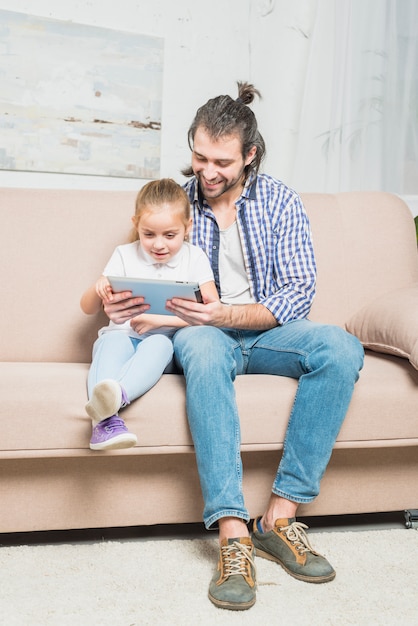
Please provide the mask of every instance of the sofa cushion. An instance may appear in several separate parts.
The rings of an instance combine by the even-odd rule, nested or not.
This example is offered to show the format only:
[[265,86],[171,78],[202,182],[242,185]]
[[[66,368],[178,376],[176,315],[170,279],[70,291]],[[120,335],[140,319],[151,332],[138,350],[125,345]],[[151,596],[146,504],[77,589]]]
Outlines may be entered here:
[[346,325],[347,330],[359,338],[365,347],[375,351],[391,354],[409,359],[414,368],[418,370],[418,282],[408,287],[395,290],[380,297],[364,307],[350,318]]
[[[13,363],[0,363],[0,393],[3,417],[0,444],[0,459],[63,457],[84,457],[98,458],[103,455],[142,455],[194,453],[186,416],[185,382],[182,375],[165,374],[155,386],[122,412],[128,426],[138,437],[138,445],[131,449],[106,452],[92,452],[89,448],[91,422],[85,412],[88,364],[54,363]],[[411,368],[406,360],[370,352],[367,356],[345,421],[338,437],[337,447],[356,447],[364,445],[393,445],[401,440],[416,443],[416,408],[418,404],[418,372]],[[277,450],[282,448],[298,382],[287,377],[258,374],[249,374],[235,378],[235,387],[241,426],[242,446],[243,452]],[[263,456],[258,461],[263,465]]]

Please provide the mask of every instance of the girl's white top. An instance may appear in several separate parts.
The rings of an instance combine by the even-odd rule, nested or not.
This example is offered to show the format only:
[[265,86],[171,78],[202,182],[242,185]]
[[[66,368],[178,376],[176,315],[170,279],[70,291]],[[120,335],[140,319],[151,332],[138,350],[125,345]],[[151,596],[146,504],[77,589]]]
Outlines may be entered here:
[[[139,240],[135,242],[118,246],[114,251],[102,274],[112,276],[124,276],[132,278],[139,278],[197,282],[200,285],[215,279],[208,259],[204,251],[188,242],[184,242],[179,252],[166,263],[158,263],[142,249]],[[145,334],[139,335],[132,329],[129,320],[121,325],[110,321],[109,325],[99,330],[99,335],[105,332],[118,330],[126,332],[132,337],[141,339],[151,334],[160,334],[173,335],[176,329],[169,326],[160,328]]]

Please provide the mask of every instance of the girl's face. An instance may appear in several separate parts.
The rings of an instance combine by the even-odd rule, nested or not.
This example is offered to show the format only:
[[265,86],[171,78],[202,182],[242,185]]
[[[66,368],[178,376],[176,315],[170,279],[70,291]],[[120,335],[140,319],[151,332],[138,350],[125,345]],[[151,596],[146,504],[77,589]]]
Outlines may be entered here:
[[182,246],[186,236],[191,228],[192,220],[190,219],[186,227],[184,220],[184,208],[182,202],[175,202],[173,203],[165,203],[158,207],[150,207],[150,210],[144,209],[139,219],[136,215],[132,218],[135,229],[136,228],[142,248],[147,253],[157,262],[162,263],[167,263],[171,258],[177,254]]

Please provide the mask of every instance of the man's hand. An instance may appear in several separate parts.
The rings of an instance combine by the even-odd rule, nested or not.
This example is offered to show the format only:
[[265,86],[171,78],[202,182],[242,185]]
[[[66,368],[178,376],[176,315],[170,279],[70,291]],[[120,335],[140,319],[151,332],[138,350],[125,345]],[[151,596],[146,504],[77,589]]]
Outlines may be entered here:
[[231,307],[223,304],[218,300],[202,304],[188,300],[177,298],[167,301],[167,309],[176,315],[190,325],[209,325],[219,327],[230,327],[231,320],[230,317],[230,311]]
[[278,324],[271,312],[261,304],[225,305],[218,300],[214,301],[209,301],[203,304],[177,298],[173,298],[171,301],[167,301],[167,309],[174,313],[190,325],[209,325],[221,328],[248,330],[267,330],[274,327]]
[[132,297],[132,292],[126,291],[127,292],[113,293],[112,296],[112,300],[103,300],[103,307],[106,314],[114,323],[121,324],[129,320],[138,315],[145,313],[149,310],[150,305],[144,303],[144,297]]

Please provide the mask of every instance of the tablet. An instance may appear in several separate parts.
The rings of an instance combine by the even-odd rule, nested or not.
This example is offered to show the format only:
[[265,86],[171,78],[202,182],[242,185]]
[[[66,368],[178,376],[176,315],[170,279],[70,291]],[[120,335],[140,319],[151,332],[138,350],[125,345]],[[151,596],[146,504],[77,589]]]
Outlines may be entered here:
[[150,304],[150,308],[146,313],[169,315],[174,315],[166,309],[166,301],[176,297],[191,300],[197,302],[202,302],[199,286],[197,282],[188,282],[135,278],[107,276],[112,288],[113,292],[131,291],[133,296],[141,296],[145,298],[145,303]]

